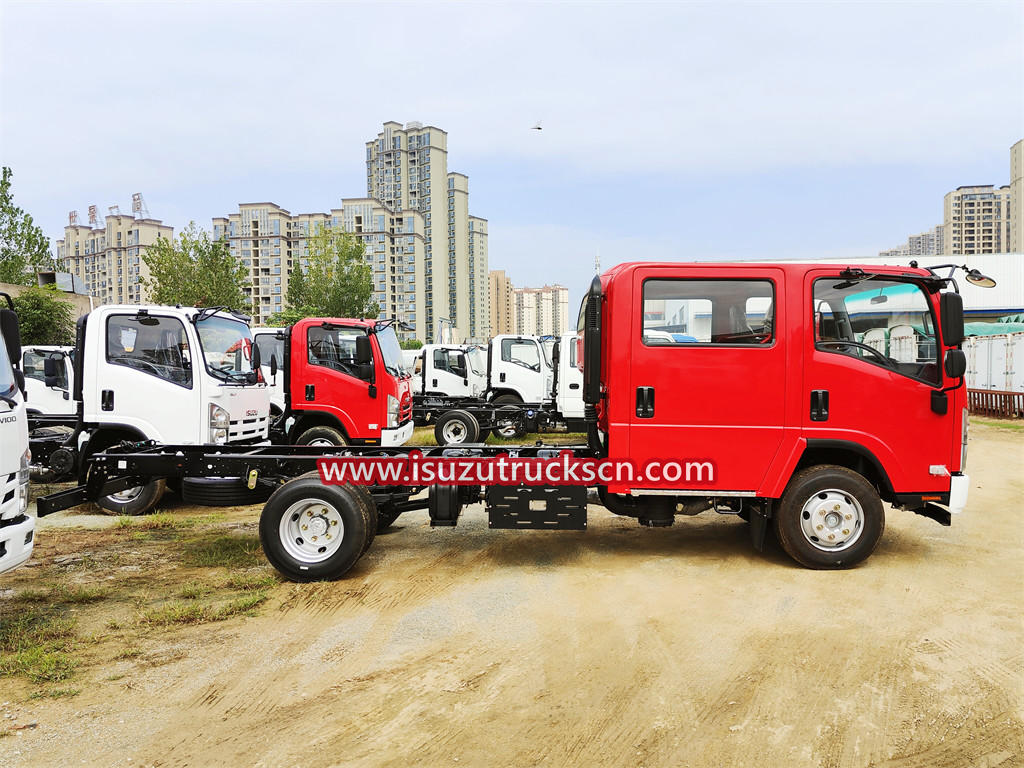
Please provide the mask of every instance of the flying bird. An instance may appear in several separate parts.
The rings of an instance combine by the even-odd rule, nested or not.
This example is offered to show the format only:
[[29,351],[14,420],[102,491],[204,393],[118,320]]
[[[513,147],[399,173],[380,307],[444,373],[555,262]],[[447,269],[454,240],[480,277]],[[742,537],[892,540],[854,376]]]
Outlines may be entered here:
[[539,131],[543,129],[542,128],[541,121],[537,121],[537,123],[533,126],[532,126],[531,130],[535,130]]

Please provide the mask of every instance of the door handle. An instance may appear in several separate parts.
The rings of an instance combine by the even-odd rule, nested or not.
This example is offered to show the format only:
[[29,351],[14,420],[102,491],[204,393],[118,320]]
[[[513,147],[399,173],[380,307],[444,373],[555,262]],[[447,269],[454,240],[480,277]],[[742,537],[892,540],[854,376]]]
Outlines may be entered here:
[[506,380],[506,373],[502,371],[499,375],[499,381],[501,382],[505,382]]
[[114,408],[114,394],[113,390],[106,389],[108,390],[102,390],[101,395],[101,409],[104,411],[112,411]]
[[575,390],[580,389],[580,385],[577,383],[572,383],[568,386],[570,390]]
[[810,417],[811,421],[818,421],[820,422],[827,421],[829,416],[829,390],[814,390],[811,392],[810,413]]
[[438,385],[437,380],[435,377],[433,380],[432,378],[432,386],[433,388],[437,388]]
[[636,416],[639,418],[653,418],[654,414],[654,387],[637,387],[636,392]]
[[315,385],[307,384],[305,387],[305,401],[313,401],[315,398]]

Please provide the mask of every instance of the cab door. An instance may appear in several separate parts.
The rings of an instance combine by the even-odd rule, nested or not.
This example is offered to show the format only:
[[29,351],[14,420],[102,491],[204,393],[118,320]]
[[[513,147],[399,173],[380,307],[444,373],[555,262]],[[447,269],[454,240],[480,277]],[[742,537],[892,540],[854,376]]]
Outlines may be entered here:
[[629,455],[640,468],[649,460],[674,460],[690,466],[674,488],[750,492],[757,490],[783,440],[787,386],[786,339],[776,329],[785,328],[785,275],[782,269],[769,267],[729,268],[727,279],[714,266],[637,267],[632,280],[633,307],[630,332]]
[[459,348],[443,347],[435,347],[425,354],[425,361],[430,365],[427,374],[427,391],[439,393],[453,397],[464,397],[469,396],[470,392],[468,363],[465,351]]
[[355,440],[379,438],[386,414],[386,398],[376,392],[376,361],[371,367],[367,378],[361,378],[361,372],[356,361],[356,337],[367,334],[365,327],[325,324],[305,326],[304,351],[304,358],[293,362],[293,372],[297,362],[301,375],[293,375],[290,384],[292,391],[291,403],[294,410],[320,410],[334,415],[343,426],[349,438]]

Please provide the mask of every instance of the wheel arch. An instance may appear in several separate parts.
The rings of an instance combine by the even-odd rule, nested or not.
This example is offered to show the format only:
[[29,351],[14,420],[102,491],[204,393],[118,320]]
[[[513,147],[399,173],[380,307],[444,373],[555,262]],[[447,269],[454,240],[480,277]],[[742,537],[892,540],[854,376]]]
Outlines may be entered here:
[[304,411],[295,413],[302,414],[297,417],[288,434],[289,443],[294,444],[301,434],[311,428],[320,426],[338,429],[342,434],[347,442],[351,442],[350,432],[340,420],[332,414],[320,411]]
[[876,487],[881,498],[887,502],[893,502],[895,495],[891,481],[881,462],[869,449],[858,443],[851,441],[827,439],[808,439],[804,450],[790,476],[810,466],[829,464],[845,467],[861,475]]

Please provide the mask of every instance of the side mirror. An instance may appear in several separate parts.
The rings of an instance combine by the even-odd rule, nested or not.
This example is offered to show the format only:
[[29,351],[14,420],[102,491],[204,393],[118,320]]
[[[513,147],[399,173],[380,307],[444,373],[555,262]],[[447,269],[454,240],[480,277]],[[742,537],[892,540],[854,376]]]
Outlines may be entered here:
[[368,365],[372,363],[373,359],[372,348],[369,336],[365,335],[356,336],[356,363],[359,365]]
[[21,360],[22,353],[18,320],[16,313],[10,309],[2,309],[0,312],[0,332],[4,337],[9,358],[16,363]]
[[278,370],[278,364],[276,356],[277,355],[272,353],[270,359],[270,371],[272,377],[276,377]]
[[944,346],[959,346],[964,338],[964,324],[963,301],[962,297],[959,293],[949,292],[941,294],[940,299],[941,328],[942,342]]
[[365,381],[371,381],[373,377],[373,369],[371,363],[357,363],[357,374],[359,378]]
[[46,357],[43,362],[44,370],[44,385],[49,388],[56,387],[59,382],[58,360],[52,357]]
[[954,349],[946,352],[944,360],[944,367],[947,377],[952,378],[960,378],[964,376],[967,368],[966,353],[960,349]]
[[19,368],[14,370],[14,375],[16,383],[23,396],[27,399],[27,395],[25,375],[23,371]]
[[257,372],[261,365],[261,356],[260,347],[253,342],[251,346],[251,361],[250,359],[252,370]]

